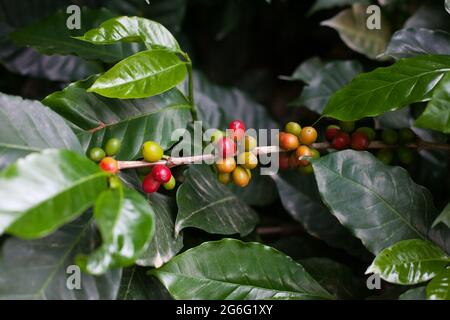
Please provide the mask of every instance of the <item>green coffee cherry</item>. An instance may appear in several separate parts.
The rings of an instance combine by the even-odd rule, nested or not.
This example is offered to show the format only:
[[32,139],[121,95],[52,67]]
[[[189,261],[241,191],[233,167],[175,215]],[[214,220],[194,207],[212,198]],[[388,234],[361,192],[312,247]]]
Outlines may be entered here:
[[122,183],[119,177],[115,175],[109,177],[109,187],[112,189],[116,189],[120,187],[121,187]]
[[105,151],[108,156],[112,156],[116,155],[119,151],[121,147],[121,140],[120,140],[116,138],[112,138],[108,140],[105,145]]
[[225,136],[225,133],[224,132],[220,130],[216,130],[211,136],[210,140],[213,144],[214,143],[218,141]]
[[412,163],[414,159],[414,157],[412,151],[408,148],[404,146],[400,146],[397,150],[397,155],[399,162],[405,165],[408,165]]
[[92,161],[99,162],[106,156],[105,152],[102,148],[96,147],[95,147],[91,149],[89,153],[89,157]]
[[376,133],[375,130],[369,127],[361,127],[357,129],[356,132],[360,132],[364,133],[368,137],[369,141],[374,141],[376,137]]
[[377,153],[377,158],[385,164],[388,165],[391,163],[392,163],[394,156],[392,149],[380,149]]
[[302,128],[301,127],[298,123],[294,122],[290,122],[285,125],[285,132],[287,132],[293,134],[297,136],[300,136]]
[[244,141],[245,147],[245,151],[250,151],[256,148],[257,146],[257,142],[256,138],[255,138],[251,136],[245,136]]
[[349,133],[350,133],[354,130],[355,126],[355,122],[353,121],[340,121],[339,123],[339,127],[340,127],[342,131]]
[[313,173],[314,172],[313,168],[314,167],[310,164],[306,166],[302,166],[298,167],[298,172],[302,175],[308,175]]
[[409,128],[402,128],[399,132],[398,137],[399,135],[399,142],[403,144],[405,144],[410,143],[414,141],[416,137],[415,133]]
[[163,184],[164,189],[168,190],[172,190],[174,189],[176,185],[176,181],[174,177],[173,178],[173,174],[170,179],[167,183]]
[[310,148],[310,150],[312,154],[312,158],[315,160],[319,159],[321,157],[320,153],[317,149],[313,148]]
[[155,162],[160,161],[163,155],[163,150],[160,145],[156,142],[152,141],[148,141],[143,144],[142,151],[143,157],[145,161],[150,162]]
[[397,144],[398,140],[398,135],[396,131],[392,129],[384,129],[382,133],[382,141],[387,144],[389,145],[393,145]]

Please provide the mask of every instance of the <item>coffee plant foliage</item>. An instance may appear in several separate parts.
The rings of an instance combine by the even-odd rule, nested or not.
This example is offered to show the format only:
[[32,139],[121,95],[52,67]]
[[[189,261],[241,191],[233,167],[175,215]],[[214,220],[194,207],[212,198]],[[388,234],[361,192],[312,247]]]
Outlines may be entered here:
[[[0,94],[0,299],[360,299],[382,297],[387,286],[399,288],[394,299],[450,299],[450,208],[448,190],[450,111],[450,28],[443,1],[412,1],[409,7],[402,1],[311,1],[300,4],[255,1],[254,8],[244,1],[150,1],[100,1],[81,8],[82,28],[71,30],[66,27],[68,1],[0,1],[4,11],[0,16],[0,59],[3,71],[13,82],[32,81],[38,93],[11,90],[13,84],[0,83],[5,92]],[[299,16],[327,33],[344,55],[301,55],[301,61],[284,52],[287,58],[299,63],[291,75],[239,74],[243,63],[225,46],[208,48],[207,58],[195,52],[200,40],[224,43],[256,31],[247,23],[276,10],[287,10],[291,5]],[[172,150],[185,146],[195,154],[208,144],[174,139],[172,135],[178,128],[194,134],[197,120],[203,121],[200,130],[214,129],[225,130],[231,121],[238,119],[249,128],[288,130],[284,123],[298,121],[303,129],[316,127],[292,136],[306,148],[290,152],[298,158],[288,159],[284,142],[270,155],[279,157],[280,171],[264,176],[260,167],[246,172],[247,163],[218,178],[216,166],[168,157]],[[168,174],[175,180],[154,181],[148,169],[137,166],[156,154],[153,149],[144,151],[149,140],[166,154],[158,159],[172,170],[157,173]],[[265,107],[271,99],[267,84],[299,93],[296,98],[283,96],[284,117]],[[367,9],[372,3],[381,6],[381,30],[366,29]],[[244,61],[258,55],[251,50],[262,50],[260,36],[253,42],[233,45]],[[81,270],[81,288],[73,291],[67,285],[68,269]],[[211,28],[196,37],[189,17],[199,18]],[[385,280],[379,290],[369,291],[365,281],[373,273]],[[300,169],[282,168],[282,161],[300,161]],[[100,166],[90,159],[94,148],[99,154]],[[321,156],[315,157],[308,148],[320,150]],[[104,148],[114,138],[119,145]],[[217,85],[211,79],[237,87]],[[220,183],[229,178],[238,185]],[[436,18],[423,19],[430,13]]]

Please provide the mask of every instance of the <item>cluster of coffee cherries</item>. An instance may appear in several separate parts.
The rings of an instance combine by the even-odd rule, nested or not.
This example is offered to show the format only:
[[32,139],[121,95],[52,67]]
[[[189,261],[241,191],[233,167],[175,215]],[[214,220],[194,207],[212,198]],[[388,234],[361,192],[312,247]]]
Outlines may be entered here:
[[279,166],[281,170],[298,168],[299,173],[306,175],[312,173],[313,169],[311,163],[307,159],[309,158],[316,159],[320,158],[320,152],[311,146],[317,139],[318,134],[315,128],[309,126],[302,128],[297,122],[290,122],[285,125],[284,130],[279,135],[279,147],[285,151],[279,154]]
[[104,171],[109,173],[116,174],[119,170],[118,162],[113,158],[120,150],[122,144],[121,140],[115,138],[111,138],[105,143],[104,148],[96,147],[90,149],[89,154],[90,159],[95,162],[99,162],[100,168]]

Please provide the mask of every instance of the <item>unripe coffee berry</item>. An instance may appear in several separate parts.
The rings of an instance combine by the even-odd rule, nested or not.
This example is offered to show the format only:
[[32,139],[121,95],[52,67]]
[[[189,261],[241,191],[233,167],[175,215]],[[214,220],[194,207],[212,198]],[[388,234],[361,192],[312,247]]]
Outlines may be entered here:
[[348,134],[348,133],[340,131],[336,136],[335,136],[331,143],[332,148],[336,149],[337,150],[342,150],[348,148],[350,145],[350,138]]
[[119,151],[121,147],[122,141],[116,138],[110,138],[106,143],[104,149],[106,153],[108,156],[112,156],[116,155]]
[[257,146],[257,142],[256,138],[255,138],[251,136],[245,136],[244,145],[245,143],[245,151],[250,151],[256,148]]
[[376,137],[376,133],[375,130],[369,127],[361,127],[357,129],[356,132],[360,132],[364,133],[368,137],[369,141],[374,141]]
[[160,160],[161,160],[164,151],[158,143],[153,141],[148,141],[143,144],[142,151],[143,157],[145,161],[150,162],[156,162]]
[[285,132],[293,134],[297,136],[300,136],[302,128],[301,127],[298,123],[294,122],[290,122],[286,124],[284,129],[285,131]]
[[354,130],[355,126],[355,122],[353,121],[341,121],[340,120],[339,125],[341,128],[341,130],[345,132],[350,133]]
[[102,160],[106,155],[104,150],[101,148],[95,147],[91,149],[89,153],[89,158],[93,161],[98,162]]
[[400,146],[397,150],[397,156],[399,160],[399,162],[405,165],[408,165],[412,163],[414,159],[414,157],[412,151],[408,148],[404,146]]
[[219,159],[215,164],[217,169],[219,173],[231,173],[236,167],[236,162],[234,158],[235,157],[230,157],[223,159]]
[[142,183],[142,188],[145,193],[153,193],[157,191],[160,187],[161,186],[161,182],[157,181],[153,176],[152,174],[148,174],[144,179]]
[[243,167],[247,169],[253,169],[257,166],[258,162],[256,155],[251,152],[245,152],[240,154],[239,154],[237,158],[237,163]]
[[314,172],[313,167],[310,163],[309,165],[305,166],[302,167],[302,166],[298,168],[298,172],[302,175],[308,175],[313,173]]
[[116,174],[119,170],[118,162],[114,159],[110,157],[104,157],[106,158],[102,159],[99,165],[102,170],[109,173]]
[[394,155],[392,149],[384,148],[386,149],[380,149],[377,153],[377,158],[385,164],[388,165],[393,161]]
[[337,133],[341,131],[340,127],[336,125],[329,125],[326,129],[325,136],[326,140],[330,142],[334,139],[333,138],[337,135]]
[[287,150],[295,150],[299,145],[299,141],[298,137],[290,133],[282,132],[280,132],[279,137],[279,144],[282,149]]
[[393,145],[397,144],[398,140],[398,135],[396,131],[392,129],[384,129],[382,133],[382,141],[387,144],[389,145]]
[[365,133],[363,132],[354,132],[351,137],[351,147],[352,149],[362,151],[367,149],[369,145],[369,139]]
[[232,173],[233,182],[238,186],[240,187],[244,187],[248,185],[251,177],[248,170],[242,167],[238,166],[237,166],[235,170]]
[[231,139],[232,137],[232,139],[237,141],[242,139],[244,137],[246,128],[243,122],[239,120],[234,120],[230,122],[228,129],[232,131]]
[[229,138],[225,137],[223,137],[218,140],[216,144],[216,151],[219,157],[224,158],[226,158],[234,156],[236,151],[236,146],[234,141]]
[[154,179],[159,182],[161,183],[165,183],[169,182],[172,176],[170,169],[164,165],[159,165],[154,166],[151,173]]
[[219,173],[218,176],[218,181],[223,184],[227,185],[228,184],[232,181],[232,177],[230,173]]
[[300,140],[302,144],[309,145],[313,143],[317,140],[317,131],[312,127],[304,127],[301,131]]
[[398,135],[399,137],[399,142],[403,144],[405,144],[410,143],[414,141],[416,137],[415,133],[409,128],[401,128]]
[[[295,154],[297,158],[306,157],[311,157],[311,159],[313,155],[309,147],[303,145],[299,147],[296,150]],[[303,166],[304,167],[309,165],[310,163],[308,160],[304,159],[299,159],[298,162],[299,166]]]
[[310,150],[312,154],[312,158],[315,160],[319,159],[321,155],[320,156],[320,152],[316,149],[314,148],[310,148]]
[[176,185],[176,181],[174,177],[173,178],[173,174],[168,182],[163,184],[164,189],[168,190],[172,190],[174,189]]
[[220,130],[216,130],[211,136],[210,142],[215,143],[225,136],[225,133],[224,132]]

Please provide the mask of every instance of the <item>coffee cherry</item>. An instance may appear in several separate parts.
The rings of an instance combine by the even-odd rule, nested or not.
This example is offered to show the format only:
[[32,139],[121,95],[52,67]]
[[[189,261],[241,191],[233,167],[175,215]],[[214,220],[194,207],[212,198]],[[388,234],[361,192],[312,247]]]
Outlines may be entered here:
[[413,162],[414,158],[412,151],[408,148],[404,146],[400,146],[397,150],[397,156],[399,160],[399,162],[405,165],[409,165]]
[[216,163],[216,167],[220,174],[221,173],[231,173],[236,167],[236,162],[234,158],[235,157],[230,157],[223,159],[219,159]]
[[330,142],[333,140],[333,139],[341,129],[339,126],[335,125],[329,125],[326,129],[325,136],[326,140]]
[[108,156],[112,156],[116,155],[119,151],[121,147],[121,140],[120,140],[116,138],[112,138],[108,140],[105,145],[105,151]]
[[289,157],[289,163],[288,161],[289,167],[290,168],[298,168],[296,167],[300,166],[300,161],[296,155],[296,152],[293,152]]
[[398,135],[396,131],[392,129],[384,129],[382,133],[382,141],[387,144],[389,145],[393,145],[397,144],[398,140]]
[[219,173],[218,175],[218,179],[220,183],[227,185],[228,184],[232,181],[232,177],[230,173]]
[[285,152],[279,154],[279,169],[281,170],[285,170],[289,169],[289,154]]
[[169,182],[172,176],[170,169],[164,165],[157,165],[155,166],[154,166],[151,173],[154,179],[159,182],[161,183],[165,183]]
[[[309,147],[302,145],[296,149],[295,155],[297,158],[304,157],[311,157],[312,159],[313,154],[310,149]],[[303,159],[302,160],[298,160],[298,164],[303,167],[307,166],[311,163],[307,160]]]
[[150,162],[156,162],[160,160],[161,160],[164,151],[158,143],[153,141],[148,141],[143,144],[142,151],[143,157],[145,161]]
[[294,122],[290,122],[285,125],[285,132],[290,133],[297,136],[300,136],[302,128],[301,127],[298,123]]
[[377,158],[385,164],[388,165],[393,161],[394,155],[392,149],[388,149],[387,148],[383,149],[380,149],[377,153]]
[[142,188],[145,193],[153,193],[157,191],[160,187],[161,186],[161,182],[157,181],[153,176],[153,174],[148,174],[144,179],[142,183]]
[[250,181],[251,176],[249,175],[249,171],[243,167],[237,166],[235,170],[232,173],[233,182],[238,186],[240,187],[244,187],[248,185]]
[[256,138],[255,138],[251,136],[245,136],[244,145],[245,143],[245,151],[250,151],[256,148],[257,146],[257,142]]
[[331,143],[332,148],[333,148],[337,150],[342,150],[348,148],[350,144],[350,138],[347,132],[339,132],[334,138]]
[[214,143],[218,141],[225,136],[225,133],[224,132],[220,130],[216,130],[211,136],[210,140],[213,144]]
[[358,150],[362,151],[367,149],[369,145],[369,139],[367,135],[363,132],[354,132],[351,137],[351,148],[355,150]]
[[302,166],[298,168],[298,172],[302,175],[308,175],[313,173],[314,172],[313,167],[310,163],[309,165],[305,166],[302,167]]
[[401,128],[398,135],[399,137],[399,142],[403,144],[405,144],[410,143],[414,141],[416,137],[415,133],[409,128]]
[[105,156],[105,151],[101,148],[95,147],[91,149],[90,148],[89,157],[92,161],[98,162],[102,160]]
[[369,141],[374,141],[376,137],[376,133],[375,130],[369,127],[361,127],[357,129],[356,132],[363,132],[368,137]]
[[295,150],[299,145],[299,139],[294,135],[290,133],[282,132],[280,132],[279,137],[279,144],[282,149],[287,150]]
[[176,185],[176,181],[174,177],[173,178],[173,174],[168,182],[163,184],[164,189],[168,190],[172,190],[174,189]]
[[99,165],[102,170],[109,173],[116,174],[119,170],[118,162],[114,159],[110,157],[106,157],[102,159]]
[[355,122],[353,121],[341,121],[340,120],[339,125],[341,128],[341,130],[345,132],[350,133],[354,130],[355,126]]
[[312,154],[312,158],[315,160],[319,159],[321,155],[320,156],[320,152],[316,149],[314,148],[310,148],[310,150]]
[[116,189],[122,186],[122,183],[120,179],[117,175],[113,175],[115,176],[110,176],[108,179],[109,187],[112,189]]
[[234,156],[236,151],[236,146],[234,141],[229,138],[225,137],[221,138],[220,138],[216,144],[216,150],[218,155],[222,158],[226,158]]
[[237,158],[237,163],[241,166],[247,169],[253,169],[257,166],[258,162],[256,155],[251,152],[245,152],[240,154],[239,154]]
[[242,121],[238,120],[234,120],[230,122],[228,129],[231,130],[232,130],[232,134],[231,138],[236,141],[240,140],[244,137],[246,128],[244,123]]
[[312,127],[304,127],[301,131],[300,140],[302,144],[309,145],[313,143],[317,140],[317,135],[318,137],[317,131]]

